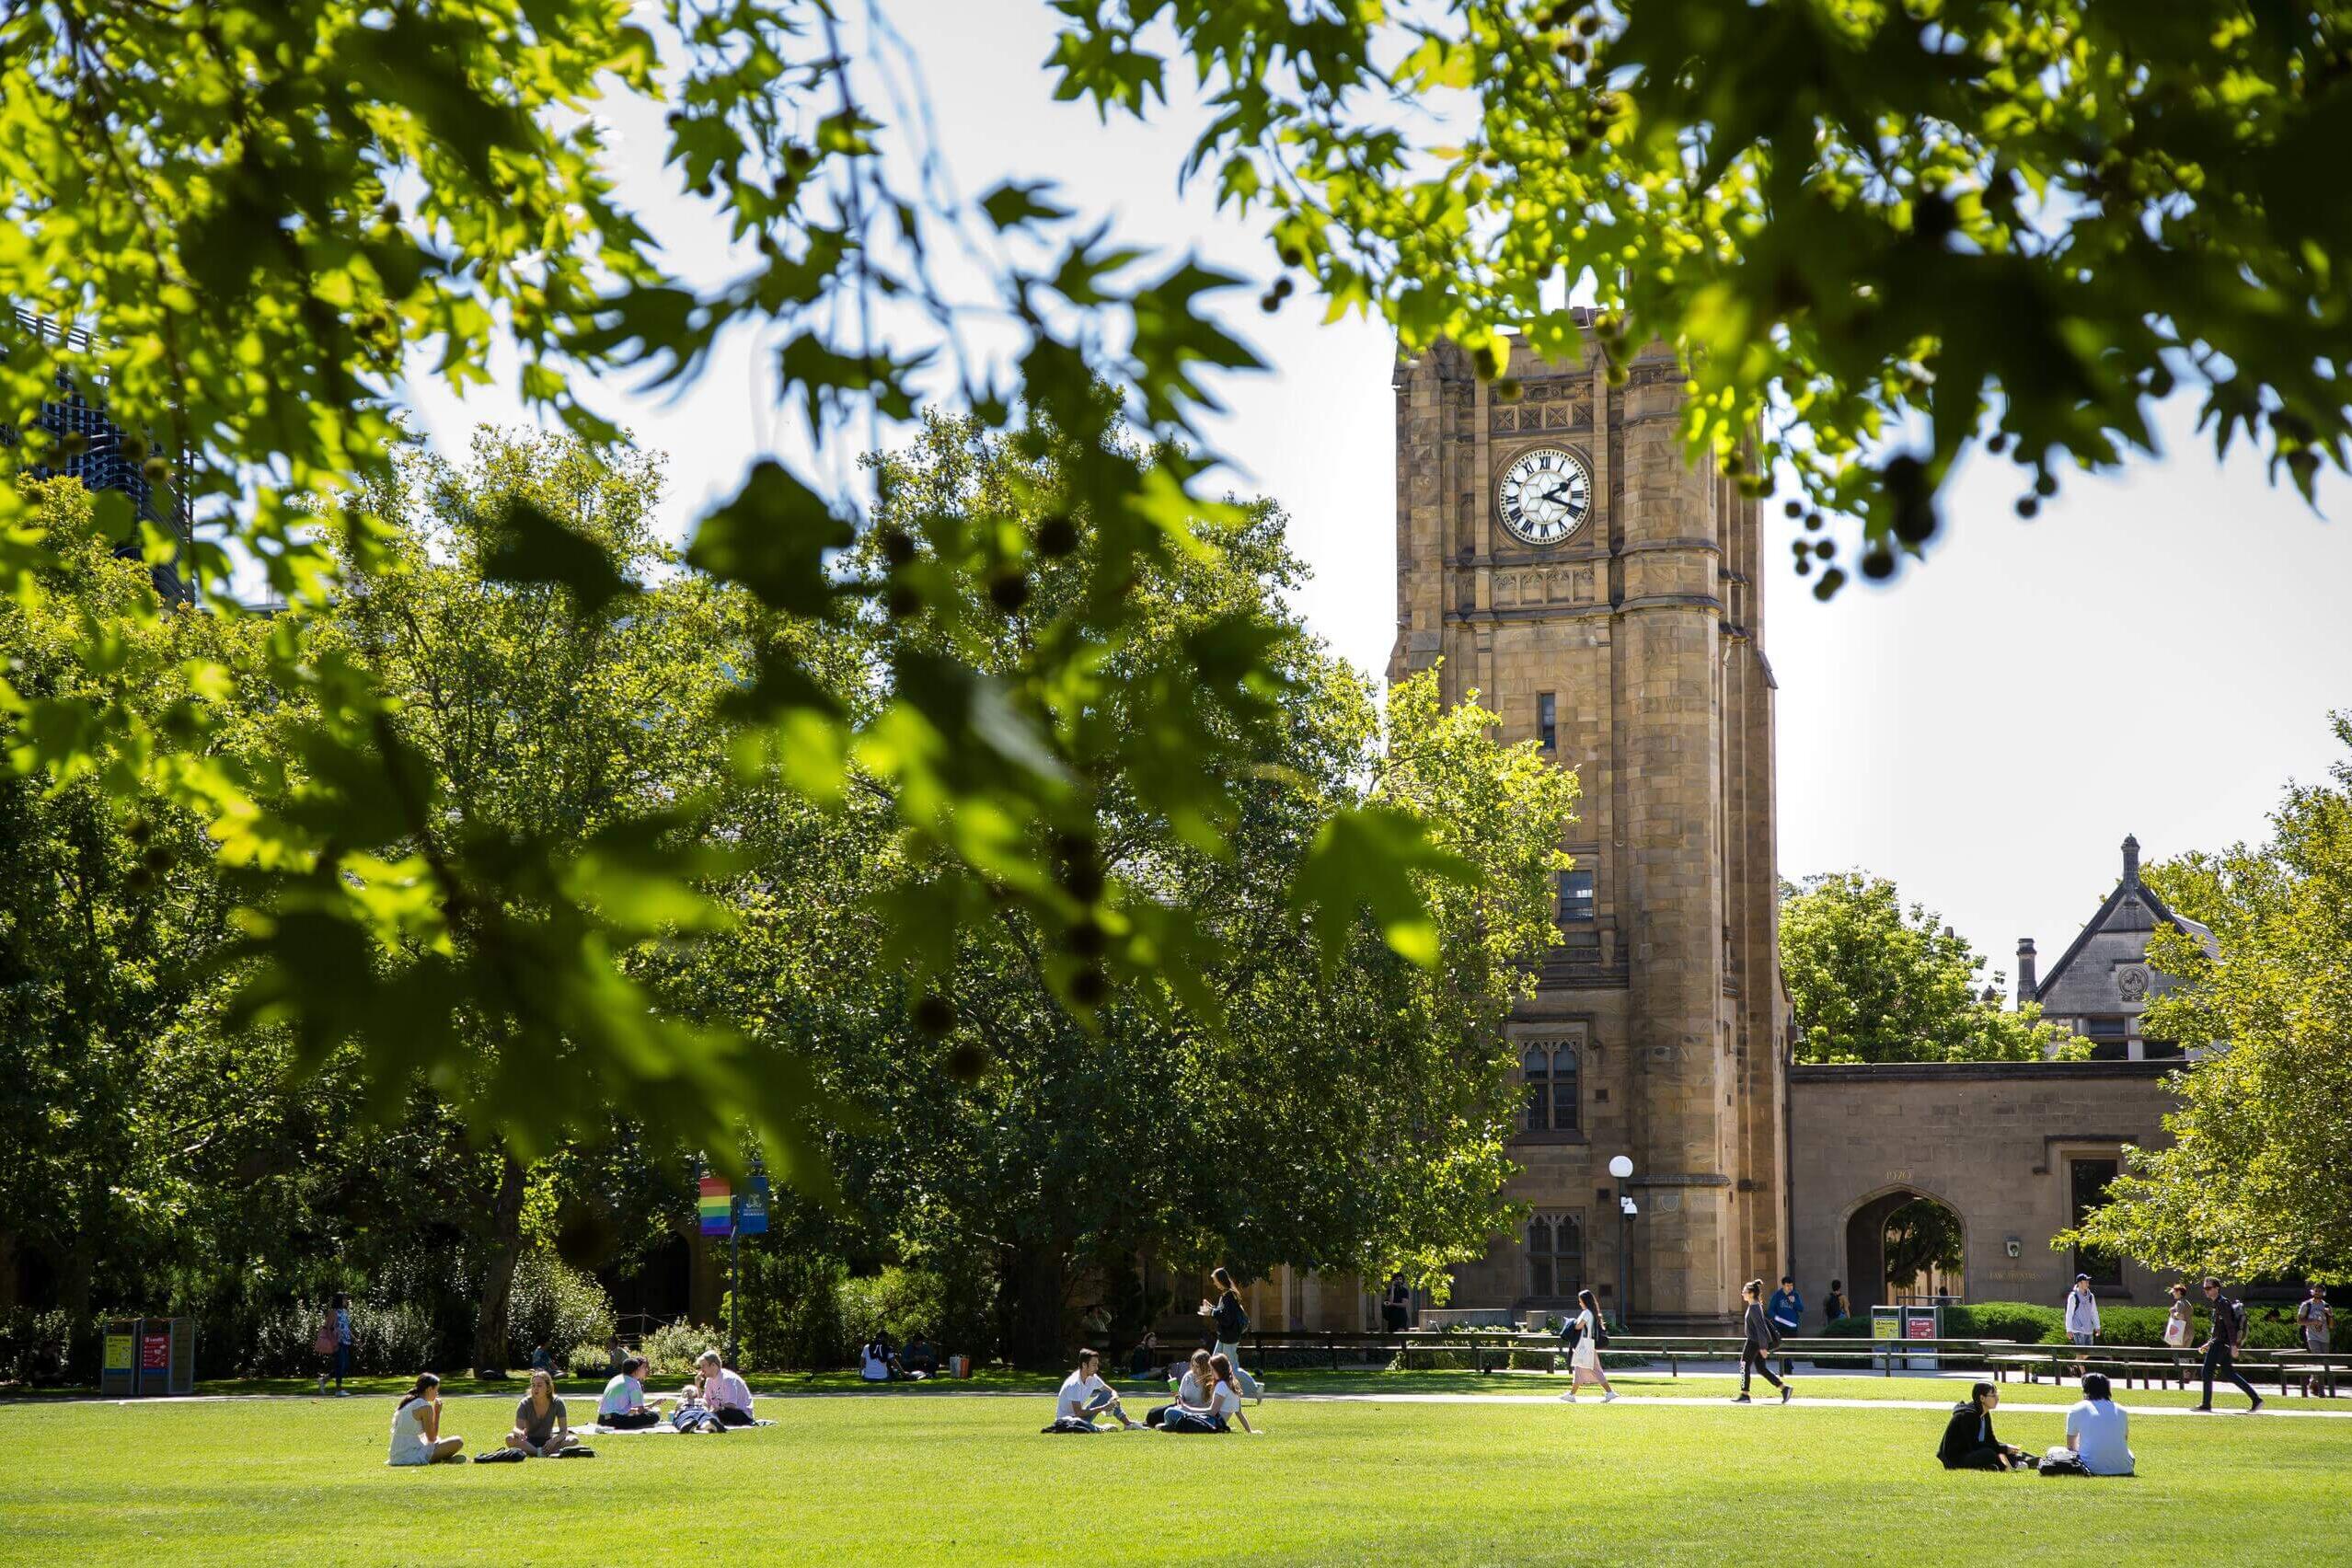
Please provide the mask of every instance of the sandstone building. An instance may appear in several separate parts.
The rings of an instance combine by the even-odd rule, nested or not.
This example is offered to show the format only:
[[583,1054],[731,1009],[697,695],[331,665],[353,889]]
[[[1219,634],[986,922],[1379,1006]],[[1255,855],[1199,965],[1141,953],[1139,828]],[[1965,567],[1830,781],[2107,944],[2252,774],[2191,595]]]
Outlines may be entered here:
[[[1763,651],[1759,508],[1727,479],[1685,463],[1678,431],[1684,376],[1668,350],[1637,356],[1624,386],[1610,386],[1598,353],[1564,364],[1514,352],[1509,398],[1445,345],[1400,362],[1396,375],[1399,623],[1390,678],[1437,664],[1445,701],[1471,695],[1501,716],[1502,740],[1536,739],[1583,780],[1581,813],[1565,836],[1575,866],[1558,879],[1562,942],[1510,1027],[1525,1079],[1514,1194],[1535,1210],[1529,1224],[1457,1274],[1456,1305],[1530,1312],[1568,1308],[1579,1285],[1657,1328],[1722,1323],[1735,1306],[1737,1281],[1779,1272],[1786,1249],[1786,1004],[1777,964],[1771,674]],[[1631,1157],[1635,1174],[1621,1183],[1608,1170],[1612,1156]],[[1629,1195],[1641,1217],[1625,1226],[1619,1203]]]

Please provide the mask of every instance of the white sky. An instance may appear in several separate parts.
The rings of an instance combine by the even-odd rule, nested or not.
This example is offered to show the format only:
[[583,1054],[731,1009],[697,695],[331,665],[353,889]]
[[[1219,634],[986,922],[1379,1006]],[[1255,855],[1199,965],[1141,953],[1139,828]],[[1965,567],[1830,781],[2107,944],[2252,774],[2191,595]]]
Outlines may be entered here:
[[[2352,705],[2352,635],[2341,600],[2352,580],[2352,530],[2317,518],[2242,450],[2223,467],[2193,431],[2194,408],[2177,399],[2162,416],[2170,455],[2104,478],[2074,477],[2032,525],[2012,516],[2016,469],[1983,459],[1957,478],[1932,559],[1885,590],[1854,585],[1825,606],[1788,570],[1781,519],[1769,544],[1765,647],[1779,678],[1780,863],[1784,876],[1857,866],[1895,878],[2009,973],[2018,935],[2036,937],[2046,969],[2115,882],[2123,836],[2137,833],[2148,859],[2259,836],[2289,778],[2316,781],[2337,757],[2325,712]],[[1298,603],[1313,628],[1361,667],[1384,668],[1395,619],[1391,342],[1384,329],[1355,320],[1328,327],[1303,296],[1272,317],[1239,289],[1224,300],[1225,317],[1269,363],[1271,373],[1220,383],[1228,409],[1209,437],[1243,469],[1234,487],[1274,497],[1293,517],[1292,543],[1316,573]],[[1178,258],[1187,249],[1265,283],[1274,259],[1250,222],[1216,214],[1205,190],[1180,199],[1175,176],[1200,118],[1183,100],[1147,129],[1055,102],[1043,70],[1054,18],[1043,0],[899,0],[889,14],[919,55],[940,145],[967,197],[1008,178],[1052,179],[1080,213],[1115,218],[1115,236]],[[671,520],[681,529],[765,450],[800,448],[747,345],[737,343],[685,398],[658,403],[617,394],[607,401],[641,441],[672,455]],[[640,209],[703,278],[724,271],[705,218],[662,193],[660,125],[653,114],[616,114],[613,126]],[[472,421],[516,418],[511,396],[493,388],[457,405],[433,388],[416,389],[417,413],[436,442],[455,451]],[[2352,488],[2339,478],[2323,491],[2323,511],[2345,516]]]

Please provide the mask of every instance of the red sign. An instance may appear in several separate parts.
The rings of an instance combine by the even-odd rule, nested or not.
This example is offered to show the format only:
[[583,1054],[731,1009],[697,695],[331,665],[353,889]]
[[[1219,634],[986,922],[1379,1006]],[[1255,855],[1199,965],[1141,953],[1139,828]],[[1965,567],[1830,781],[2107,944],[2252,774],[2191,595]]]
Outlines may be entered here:
[[141,1370],[147,1372],[164,1373],[168,1371],[170,1341],[167,1333],[144,1333],[142,1341]]
[[1907,1338],[1914,1340],[1931,1340],[1935,1337],[1933,1319],[1927,1317],[1918,1317],[1908,1320],[1906,1326]]

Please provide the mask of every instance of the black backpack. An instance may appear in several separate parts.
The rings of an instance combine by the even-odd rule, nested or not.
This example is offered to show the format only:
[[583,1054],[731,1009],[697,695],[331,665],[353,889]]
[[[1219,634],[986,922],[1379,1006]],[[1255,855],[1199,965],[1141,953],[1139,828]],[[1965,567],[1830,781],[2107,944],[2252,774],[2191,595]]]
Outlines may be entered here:
[[1597,1349],[1607,1347],[1610,1342],[1610,1337],[1607,1327],[1605,1315],[1597,1309],[1594,1314],[1594,1343]]

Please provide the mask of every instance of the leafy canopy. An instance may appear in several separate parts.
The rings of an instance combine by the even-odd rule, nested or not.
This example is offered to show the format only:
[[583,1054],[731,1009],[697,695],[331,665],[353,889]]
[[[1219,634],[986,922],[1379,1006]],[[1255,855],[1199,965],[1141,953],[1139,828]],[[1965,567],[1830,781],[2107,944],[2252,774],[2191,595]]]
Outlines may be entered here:
[[[2220,951],[2217,958],[2175,926],[2158,930],[2149,946],[2150,962],[2182,983],[2150,1003],[2149,1032],[2187,1041],[2221,1041],[2171,1080],[2182,1102],[2165,1120],[2172,1147],[2127,1151],[2127,1169],[2080,1228],[2080,1243],[2144,1259],[2154,1266],[2236,1277],[2311,1277],[2335,1284],[2352,1280],[2352,1121],[2344,1111],[2352,1085],[2352,760],[2335,764],[2328,784],[2289,786],[2266,844],[2184,856],[2143,873],[2171,908],[2210,928]],[[2352,712],[2333,716],[2336,737],[2352,749]]]
[[1979,996],[1988,963],[1922,905],[1903,905],[1892,881],[1850,871],[1818,874],[1794,888],[1784,883],[1780,920],[1781,959],[1793,1006],[1794,1058],[1801,1062],[2029,1061],[2083,1055],[2088,1047],[2041,1019],[2038,1003],[2012,1011]]
[[[2352,11],[2338,4],[2176,6],[2129,0],[1458,0],[1423,7],[1355,0],[1304,7],[1218,0],[1060,0],[1059,93],[1147,118],[1171,68],[1198,75],[1214,116],[1188,167],[1262,223],[1282,258],[1339,313],[1362,309],[1392,322],[1409,349],[1450,336],[1501,372],[1509,330],[1546,354],[1573,354],[1590,324],[1566,303],[1572,290],[1591,300],[1613,365],[1654,338],[1686,356],[1688,442],[1760,493],[1774,468],[1794,480],[1791,513],[1859,518],[1863,573],[1885,578],[1938,531],[1937,492],[1957,455],[1977,439],[2024,467],[2026,516],[2070,466],[2104,467],[2151,445],[2146,403],[2191,386],[2218,446],[2253,438],[2310,499],[2321,463],[2346,467],[2352,306],[2334,260],[2352,239],[2352,203],[2336,151],[2352,133]],[[1743,437],[1761,430],[1760,469],[1743,466]],[[1832,566],[1816,587],[1827,598],[1848,576]]]
[[[187,756],[141,712],[75,690],[11,696],[18,768],[100,780],[117,802],[154,790],[198,818],[244,880],[256,976],[247,1012],[292,1027],[314,1053],[356,1039],[386,1070],[462,1078],[467,1020],[504,1020],[508,1072],[602,1086],[677,1131],[706,1131],[722,1041],[636,993],[616,952],[654,930],[691,936],[693,904],[674,893],[667,808],[635,801],[584,851],[560,835],[513,833],[493,855],[434,837],[445,802],[376,666],[294,630],[349,594],[417,569],[376,515],[391,486],[398,379],[430,375],[460,390],[511,362],[525,402],[598,446],[618,433],[593,408],[606,381],[657,386],[697,375],[721,333],[758,328],[818,450],[865,444],[939,391],[1008,434],[1049,427],[1070,437],[1053,492],[1028,498],[1093,537],[1079,581],[1009,669],[975,669],[965,648],[1017,606],[1062,531],[1031,543],[986,513],[904,516],[925,552],[836,559],[888,499],[767,461],[698,525],[676,571],[741,589],[801,628],[763,640],[730,714],[773,738],[740,753],[819,802],[875,784],[924,849],[921,884],[881,889],[917,983],[933,935],[1019,908],[1053,935],[1116,928],[1125,892],[1056,873],[1098,858],[1098,795],[1125,779],[1211,852],[1228,848],[1213,768],[1272,719],[1273,651],[1219,628],[1158,651],[1157,687],[1183,700],[1134,704],[1123,727],[1089,717],[1142,628],[1127,591],[1154,564],[1213,546],[1237,513],[1196,490],[1208,375],[1258,364],[1198,304],[1235,280],[1187,260],[1152,270],[1035,189],[1006,187],[963,203],[883,151],[920,145],[920,123],[888,131],[864,101],[841,19],[829,1],[482,0],[458,8],[328,0],[179,6],[73,0],[0,10],[0,294],[29,314],[0,353],[0,481],[74,454],[36,422],[62,379],[98,396],[154,478],[192,509],[202,538],[175,541],[110,502],[99,515],[220,604],[242,565],[292,607],[257,680],[302,696],[307,720],[282,757]],[[721,211],[743,261],[714,283],[684,273],[616,198],[603,112],[629,98],[665,110],[671,179]],[[479,561],[519,594],[559,593],[619,624],[662,585],[555,509],[513,504]],[[1441,866],[1421,842],[1377,814],[1334,845],[1376,859],[1305,883],[1300,904],[1371,899],[1400,943],[1432,960],[1412,881],[1381,868]],[[884,701],[853,708],[801,665],[807,635],[878,612],[936,634],[911,641]],[[1055,973],[1055,1003],[1086,1022],[1117,983],[1147,979],[1191,934],[1127,924],[1093,966]],[[0,482],[0,573],[21,597],[62,592],[41,572],[60,547],[12,483]],[[134,624],[163,613],[152,597],[90,609],[80,660],[102,667]],[[945,249],[997,258],[980,302],[951,306],[928,260]],[[501,1118],[518,1148],[546,1145],[579,1103],[532,1096]],[[1011,322],[1019,341],[1000,363],[964,352],[968,321]],[[444,938],[498,926],[521,908],[538,924],[526,951]],[[883,336],[888,301],[916,302],[914,342]],[[411,959],[398,986],[367,984],[381,951]],[[877,12],[857,36],[868,64],[892,40]],[[1113,438],[1124,409],[1149,440]]]

